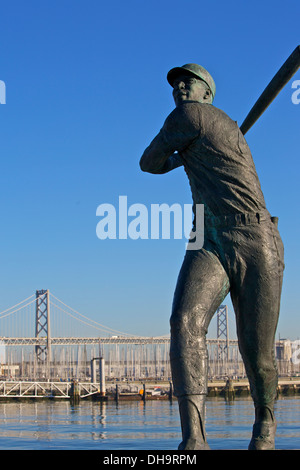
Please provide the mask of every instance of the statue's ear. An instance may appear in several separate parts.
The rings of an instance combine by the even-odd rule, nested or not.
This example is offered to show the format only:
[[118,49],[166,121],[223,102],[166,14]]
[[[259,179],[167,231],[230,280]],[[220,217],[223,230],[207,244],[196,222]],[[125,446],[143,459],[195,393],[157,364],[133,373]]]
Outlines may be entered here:
[[212,96],[211,91],[207,89],[204,94],[203,99],[206,102],[212,102]]

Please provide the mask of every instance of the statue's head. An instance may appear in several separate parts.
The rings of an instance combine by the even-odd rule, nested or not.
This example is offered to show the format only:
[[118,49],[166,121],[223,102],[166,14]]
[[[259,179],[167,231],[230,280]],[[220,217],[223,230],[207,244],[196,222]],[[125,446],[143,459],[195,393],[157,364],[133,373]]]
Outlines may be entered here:
[[181,102],[189,100],[202,102],[203,103],[212,103],[215,96],[216,88],[214,80],[204,67],[197,64],[187,64],[180,67],[176,67],[170,70],[167,75],[167,80],[173,88],[173,95],[176,106]]

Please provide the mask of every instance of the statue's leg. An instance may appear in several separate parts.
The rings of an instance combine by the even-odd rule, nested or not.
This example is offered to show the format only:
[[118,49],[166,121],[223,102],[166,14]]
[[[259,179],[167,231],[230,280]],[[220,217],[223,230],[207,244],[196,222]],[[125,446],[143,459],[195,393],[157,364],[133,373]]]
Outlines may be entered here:
[[182,441],[179,445],[178,450],[209,450],[209,446],[206,439],[205,424],[205,404],[206,394],[191,394],[178,397],[178,401],[181,425],[182,433]]
[[207,393],[207,371],[208,373],[206,338],[207,329],[213,315],[229,291],[229,283],[227,275],[217,256],[209,251],[203,249],[199,251],[187,251],[178,279],[174,296],[171,320],[171,342],[170,355],[174,393],[178,398],[182,432],[182,442],[179,447],[180,450],[193,450],[207,448],[204,421],[205,398]]
[[231,294],[237,321],[237,331],[239,342],[239,346],[245,365],[255,409],[255,421],[252,438],[249,446],[250,450],[266,450],[274,448],[276,425],[274,414],[274,403],[278,381],[278,376],[274,353],[274,343],[279,313],[283,268],[283,246],[277,230],[269,221],[258,226],[245,228],[248,232],[247,242],[239,244],[239,256],[235,258],[240,261],[235,264],[236,272],[235,279],[231,279]]

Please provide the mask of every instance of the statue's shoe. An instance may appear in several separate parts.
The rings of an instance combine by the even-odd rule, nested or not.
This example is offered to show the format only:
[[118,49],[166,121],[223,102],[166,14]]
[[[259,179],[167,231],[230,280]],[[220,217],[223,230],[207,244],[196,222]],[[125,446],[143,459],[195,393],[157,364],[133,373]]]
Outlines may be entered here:
[[191,438],[181,442],[178,447],[178,450],[210,450],[210,448],[208,444],[202,440],[200,440]]
[[276,424],[275,420],[272,422],[258,422],[253,425],[253,431],[252,438],[248,446],[248,450],[275,450],[275,442]]

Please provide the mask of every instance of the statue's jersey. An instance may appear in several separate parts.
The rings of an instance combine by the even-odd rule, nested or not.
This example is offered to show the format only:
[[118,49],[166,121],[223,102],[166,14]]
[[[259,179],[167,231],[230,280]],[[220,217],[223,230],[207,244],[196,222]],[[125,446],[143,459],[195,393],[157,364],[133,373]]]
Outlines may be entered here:
[[237,124],[221,110],[209,104],[190,101],[182,104],[175,108],[167,118],[161,130],[145,152],[157,152],[170,155],[176,151],[180,154],[186,173],[189,179],[194,204],[204,204],[206,215],[218,216],[244,212],[260,212],[266,210],[265,201],[250,150]]

